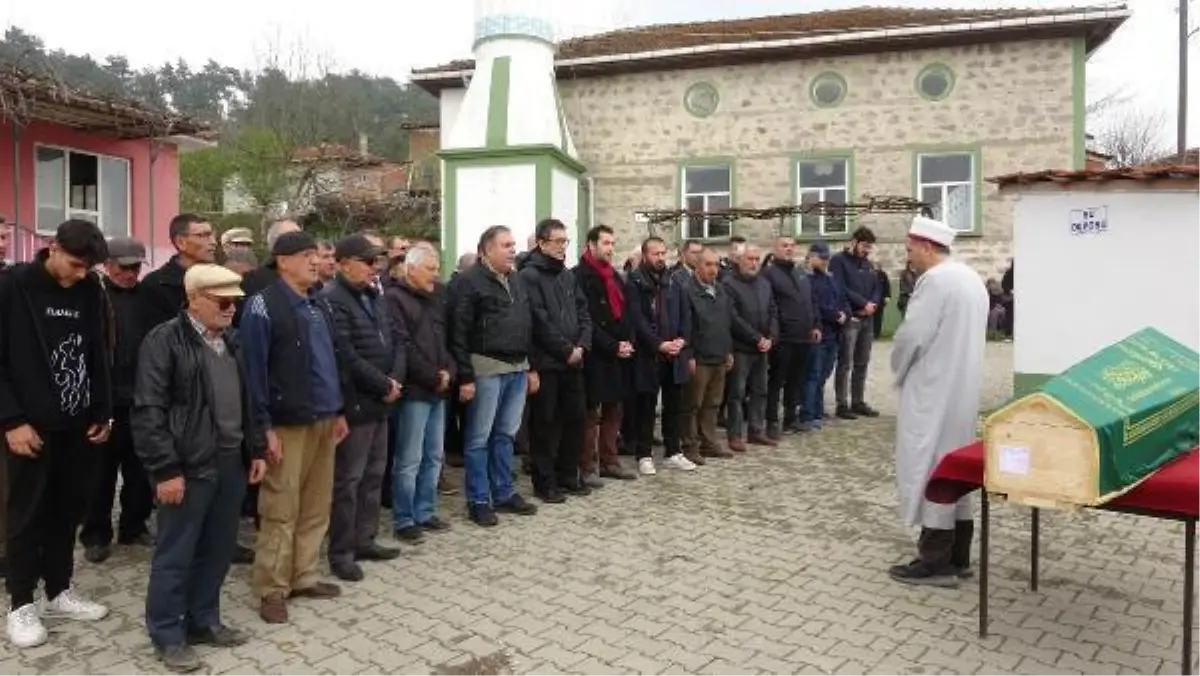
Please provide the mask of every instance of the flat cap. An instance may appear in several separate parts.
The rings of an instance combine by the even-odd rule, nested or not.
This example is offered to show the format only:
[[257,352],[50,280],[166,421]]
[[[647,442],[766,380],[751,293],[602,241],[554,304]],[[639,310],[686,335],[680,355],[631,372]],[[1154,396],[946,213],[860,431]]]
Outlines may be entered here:
[[113,237],[108,240],[108,260],[114,261],[120,265],[131,265],[144,263],[146,253],[144,245],[140,242],[130,237]]
[[245,295],[241,287],[242,276],[224,267],[213,264],[195,264],[186,271],[184,278],[184,285],[186,293],[194,293],[199,292],[214,296],[228,298],[241,298]]
[[275,256],[290,256],[310,250],[317,250],[317,242],[310,235],[302,231],[293,231],[279,236],[272,247],[271,254]]
[[221,236],[220,241],[222,245],[232,244],[254,244],[254,237],[252,231],[248,228],[237,227],[226,230]]
[[385,253],[385,249],[371,242],[364,234],[353,234],[342,238],[335,243],[334,256],[336,260],[353,259],[374,259]]

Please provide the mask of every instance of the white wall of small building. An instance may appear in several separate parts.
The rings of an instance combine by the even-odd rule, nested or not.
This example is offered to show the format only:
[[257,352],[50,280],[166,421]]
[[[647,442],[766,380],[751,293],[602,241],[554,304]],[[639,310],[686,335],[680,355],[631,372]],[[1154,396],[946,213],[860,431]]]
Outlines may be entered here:
[[536,194],[536,170],[532,164],[511,166],[470,166],[454,169],[457,182],[456,195],[456,208],[458,225],[454,257],[476,251],[479,237],[486,228],[499,224],[511,227],[519,250],[525,249],[526,239],[533,234],[536,223],[536,205],[532,196]]
[[578,257],[583,245],[581,241],[582,234],[578,232],[579,198],[579,180],[569,173],[555,167],[552,171],[551,188],[551,212],[553,216],[563,222],[567,230],[567,235],[572,239],[567,251],[567,262],[572,265]]
[[[1013,231],[1015,318],[1014,372],[1030,374],[1057,374],[1098,351],[1149,325],[1191,349],[1200,349],[1200,287],[1196,282],[1200,230],[1197,226],[1198,191],[1135,188],[1120,189],[1066,190],[1047,185],[1041,189],[1011,191],[1015,198]],[[1101,208],[1106,212],[1105,230],[1078,234],[1072,230],[1072,211]]]

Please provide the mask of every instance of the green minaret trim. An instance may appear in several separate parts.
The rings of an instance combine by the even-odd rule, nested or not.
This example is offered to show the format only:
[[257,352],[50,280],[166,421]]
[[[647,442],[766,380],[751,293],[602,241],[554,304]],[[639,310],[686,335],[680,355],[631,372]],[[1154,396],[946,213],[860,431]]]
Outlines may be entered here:
[[486,136],[486,148],[504,148],[508,143],[508,122],[510,94],[511,56],[497,57],[492,61]]

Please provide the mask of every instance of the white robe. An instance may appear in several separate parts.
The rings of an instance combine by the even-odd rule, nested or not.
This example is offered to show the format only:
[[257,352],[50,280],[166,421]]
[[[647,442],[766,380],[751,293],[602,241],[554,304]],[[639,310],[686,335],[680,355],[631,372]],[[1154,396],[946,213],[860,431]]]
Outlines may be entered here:
[[973,518],[969,496],[954,505],[940,505],[924,500],[925,486],[941,457],[976,440],[989,308],[989,296],[979,274],[958,260],[948,259],[925,272],[918,280],[904,320],[892,342],[891,365],[899,395],[895,457],[900,513],[907,525],[953,530],[955,521]]

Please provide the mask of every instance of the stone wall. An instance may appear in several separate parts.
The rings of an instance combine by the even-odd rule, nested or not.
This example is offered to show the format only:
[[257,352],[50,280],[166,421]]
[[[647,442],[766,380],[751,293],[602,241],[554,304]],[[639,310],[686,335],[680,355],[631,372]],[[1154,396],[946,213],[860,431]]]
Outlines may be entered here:
[[[559,80],[560,94],[579,155],[595,182],[595,220],[617,228],[623,249],[646,234],[646,226],[633,220],[636,210],[679,208],[679,164],[695,158],[729,157],[734,162],[734,206],[765,208],[792,203],[792,164],[799,155],[836,150],[853,151],[855,193],[914,196],[914,154],[929,150],[978,149],[983,178],[1020,170],[1071,167],[1073,144],[1072,51],[1069,39],[1019,42],[680,71]],[[1011,206],[990,183],[983,182],[981,237],[961,237],[958,250],[986,275],[998,275],[1007,263],[1011,233]],[[857,223],[872,227],[880,238],[880,262],[890,271],[903,266],[903,235],[909,216],[864,214]],[[920,96],[913,85],[922,68],[935,62],[949,66],[956,78],[950,97],[935,103]],[[818,108],[811,100],[809,89],[812,78],[831,70],[847,82],[847,95],[835,108]],[[710,82],[721,96],[715,114],[697,118],[683,106],[685,91],[695,82]],[[734,232],[768,245],[778,224],[739,220]],[[667,240],[678,240],[678,230],[670,227]]]

